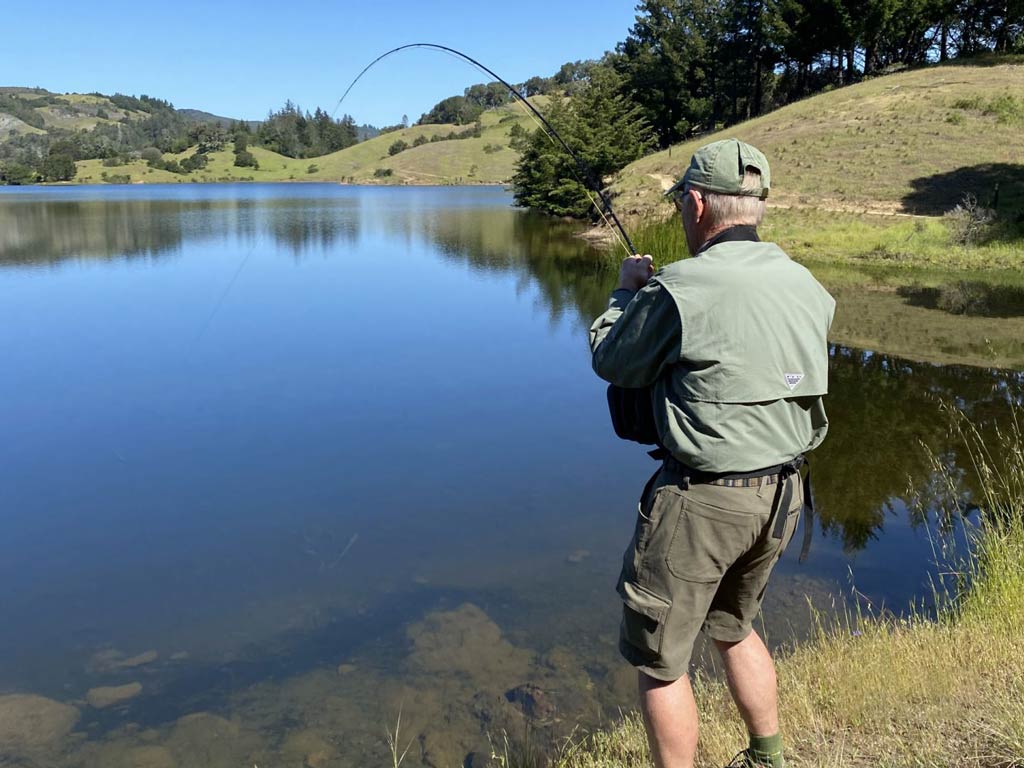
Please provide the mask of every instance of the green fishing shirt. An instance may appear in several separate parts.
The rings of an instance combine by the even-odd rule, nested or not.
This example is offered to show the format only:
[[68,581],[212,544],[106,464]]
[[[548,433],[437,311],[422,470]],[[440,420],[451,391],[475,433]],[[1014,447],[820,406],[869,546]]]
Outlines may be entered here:
[[751,471],[780,464],[819,446],[829,428],[822,399],[827,392],[828,366],[827,333],[834,315],[835,301],[807,269],[791,260],[777,245],[758,241],[753,227],[734,227],[710,241],[696,256],[664,267],[637,293],[619,288],[612,294],[607,311],[594,322],[589,334],[595,372],[604,380],[624,388],[650,388],[660,442],[678,461],[696,470],[719,473]]

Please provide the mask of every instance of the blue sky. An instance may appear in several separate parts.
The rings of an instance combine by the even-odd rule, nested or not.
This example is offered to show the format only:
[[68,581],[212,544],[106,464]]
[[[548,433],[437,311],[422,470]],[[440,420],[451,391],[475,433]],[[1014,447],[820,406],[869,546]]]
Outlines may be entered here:
[[[442,0],[377,0],[322,2],[286,0],[273,3],[224,1],[159,3],[95,2],[43,2],[10,2],[4,10],[4,44],[0,49],[0,85],[40,86],[56,92],[145,93],[172,101],[176,106],[201,109],[232,117],[258,120],[289,98],[310,110],[319,105],[331,111],[348,83],[378,54],[407,42],[435,42],[463,50],[511,82],[553,73],[565,61],[597,57],[624,38],[635,17],[634,0],[596,0],[586,3],[563,0],[521,0],[507,3]],[[378,65],[358,84],[341,108],[359,121],[380,125],[398,122],[405,113],[413,120],[441,99],[485,78],[472,67],[440,52],[415,50],[395,55]]]

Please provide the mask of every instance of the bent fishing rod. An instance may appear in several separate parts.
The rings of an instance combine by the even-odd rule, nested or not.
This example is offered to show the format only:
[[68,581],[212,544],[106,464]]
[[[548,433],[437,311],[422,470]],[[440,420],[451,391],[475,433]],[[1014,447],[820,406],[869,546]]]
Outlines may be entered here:
[[601,188],[600,181],[596,180],[591,169],[566,142],[540,111],[535,108],[514,86],[475,59],[451,47],[432,43],[413,43],[399,46],[379,56],[367,65],[349,85],[339,100],[332,114],[334,116],[352,89],[366,73],[378,63],[389,56],[408,49],[423,48],[437,50],[453,55],[469,63],[488,75],[505,87],[514,98],[527,108],[539,121],[550,138],[556,141],[566,151],[576,164],[575,174],[578,180],[588,192],[595,192],[600,201],[600,206],[591,198],[602,219],[613,224],[621,236],[623,244],[632,256],[638,252],[612,208],[610,201]]

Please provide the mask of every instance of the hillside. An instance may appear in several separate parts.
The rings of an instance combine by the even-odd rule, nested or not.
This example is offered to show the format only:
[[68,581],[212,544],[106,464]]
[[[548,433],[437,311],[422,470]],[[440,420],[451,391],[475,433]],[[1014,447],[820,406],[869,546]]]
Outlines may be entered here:
[[[530,130],[534,125],[522,105],[510,105],[486,111],[480,119],[481,129],[479,137],[433,141],[429,139],[472,131],[472,126],[438,125],[413,126],[377,136],[335,153],[313,158],[294,159],[257,147],[248,148],[260,164],[258,169],[236,167],[231,149],[210,153],[208,167],[192,174],[182,175],[152,168],[140,160],[117,166],[106,165],[100,160],[79,161],[75,183],[100,183],[107,180],[125,183],[184,183],[192,181],[322,181],[360,183],[416,184],[503,183],[512,175],[518,153],[510,147],[510,131],[516,123]],[[404,141],[409,147],[393,156],[388,149],[397,141]],[[164,158],[181,160],[194,153],[194,147],[179,154],[166,154]],[[533,97],[534,104],[544,105],[546,97]],[[417,139],[428,140],[419,146],[413,146]]]
[[124,119],[139,119],[147,115],[143,112],[120,106],[107,97],[90,94],[56,94],[43,89],[16,87],[0,87],[0,141],[9,138],[12,130],[15,134],[34,133],[45,133],[52,129],[81,130],[91,130],[101,124],[113,125]]
[[725,137],[737,137],[764,150],[772,166],[771,206],[806,207],[837,212],[936,215],[952,209],[968,192],[985,204],[993,202],[997,183],[999,210],[1024,214],[1024,63],[936,66],[873,79],[797,102],[760,117],[646,157],[622,169],[612,185],[617,207],[633,221],[671,215],[672,207],[662,199],[662,191],[683,173],[696,146]]

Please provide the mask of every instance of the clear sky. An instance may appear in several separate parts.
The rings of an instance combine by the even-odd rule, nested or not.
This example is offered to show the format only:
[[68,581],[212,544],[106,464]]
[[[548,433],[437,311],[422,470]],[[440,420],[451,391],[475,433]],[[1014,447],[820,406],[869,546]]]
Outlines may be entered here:
[[[458,2],[454,0],[375,0],[320,2],[293,0],[238,2],[234,0],[180,0],[176,2],[37,2],[7,3],[4,12],[4,43],[0,48],[0,85],[39,86],[55,92],[144,93],[172,101],[176,107],[201,109],[230,117],[258,120],[289,98],[310,111],[318,105],[331,112],[347,85],[374,58],[388,49],[410,42],[432,42],[450,46],[471,55],[512,83],[537,75],[551,75],[566,61],[598,57],[624,38],[635,17],[634,0],[519,0],[515,2]],[[472,67],[438,51],[412,50],[394,55],[370,71],[352,92],[338,113],[351,113],[359,123],[395,124],[406,114],[414,121],[438,101],[486,78]]]

